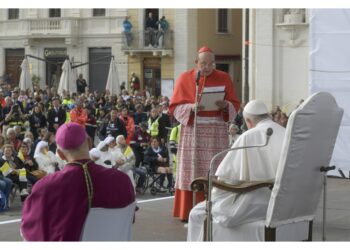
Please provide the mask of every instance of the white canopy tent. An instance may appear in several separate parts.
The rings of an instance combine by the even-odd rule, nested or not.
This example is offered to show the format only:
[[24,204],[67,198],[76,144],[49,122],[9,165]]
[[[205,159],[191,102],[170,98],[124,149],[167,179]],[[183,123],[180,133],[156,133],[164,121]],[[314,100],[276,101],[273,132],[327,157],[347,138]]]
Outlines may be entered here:
[[72,69],[69,59],[66,59],[62,67],[62,72],[58,88],[58,94],[62,96],[64,91],[69,91],[70,94],[77,92],[76,82],[77,76],[76,70],[74,69]]
[[343,174],[348,178],[350,170],[350,160],[349,156],[350,146],[350,62],[350,52],[349,48],[350,38],[350,9],[311,9],[310,14],[310,83],[309,85],[310,94],[322,91],[331,93],[335,98],[340,107],[344,109],[344,114],[330,165],[335,165],[337,169],[328,173],[331,175],[338,175]]
[[33,91],[33,87],[31,78],[29,66],[28,59],[27,60],[26,56],[22,62],[21,67],[21,73],[19,83],[19,87],[21,90],[25,90],[29,89]]
[[105,90],[109,90],[110,94],[112,95],[114,94],[119,95],[121,91],[120,90],[120,85],[119,78],[116,61],[115,61],[113,57],[112,57],[109,70],[106,86]]

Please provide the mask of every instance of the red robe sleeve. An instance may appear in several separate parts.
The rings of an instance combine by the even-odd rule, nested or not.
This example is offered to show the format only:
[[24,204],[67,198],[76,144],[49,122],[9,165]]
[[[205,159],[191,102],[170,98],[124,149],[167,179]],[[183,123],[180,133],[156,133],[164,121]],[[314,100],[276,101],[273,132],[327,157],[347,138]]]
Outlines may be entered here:
[[172,98],[171,99],[169,110],[170,114],[173,115],[175,109],[178,105],[183,104],[194,103],[195,101],[195,91],[196,93],[195,84],[195,71],[194,69],[192,70],[184,73],[180,75],[178,79],[176,81],[175,87]]

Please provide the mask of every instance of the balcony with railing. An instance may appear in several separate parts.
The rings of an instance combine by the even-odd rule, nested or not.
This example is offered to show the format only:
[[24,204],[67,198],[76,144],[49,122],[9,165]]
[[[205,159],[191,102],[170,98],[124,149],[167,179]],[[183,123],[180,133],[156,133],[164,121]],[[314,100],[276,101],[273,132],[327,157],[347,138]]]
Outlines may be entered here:
[[47,19],[41,19],[29,20],[28,35],[31,36],[35,37],[48,36],[68,36],[77,35],[79,23],[78,20],[74,19],[49,18]]
[[116,37],[120,36],[123,18],[122,16],[110,16],[106,17],[72,17],[50,18],[39,18],[31,19],[33,18],[10,20],[0,20],[0,37],[19,36],[29,38],[54,38],[76,36],[85,36]]
[[145,30],[141,30],[143,31],[127,33],[123,32],[123,44],[122,49],[125,54],[132,56],[138,53],[151,53],[155,56],[173,56],[173,31],[165,31],[167,32],[159,31],[152,32]]

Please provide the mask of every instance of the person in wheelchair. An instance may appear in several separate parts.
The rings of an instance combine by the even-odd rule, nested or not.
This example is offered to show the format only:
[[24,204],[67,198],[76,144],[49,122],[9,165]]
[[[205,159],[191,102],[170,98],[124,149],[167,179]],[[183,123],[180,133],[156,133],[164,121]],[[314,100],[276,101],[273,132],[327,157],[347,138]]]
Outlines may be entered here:
[[[168,190],[172,192],[173,187],[172,182],[173,177],[172,173],[172,169],[169,166],[169,156],[168,151],[166,147],[160,145],[159,139],[156,137],[152,137],[151,140],[151,146],[146,149],[145,154],[145,158],[144,156],[145,163],[149,164],[151,170],[155,173],[160,173],[160,180],[159,184],[160,184],[159,190],[160,192],[164,192]],[[167,176],[168,184],[168,188],[167,190],[164,186],[165,175]]]
[[141,167],[144,162],[144,153],[147,148],[149,145],[150,140],[151,136],[148,134],[147,130],[148,126],[147,122],[141,122],[136,128],[136,129],[133,140],[134,143],[130,144],[134,152],[136,161],[135,164],[135,172],[139,177],[137,181],[136,188],[136,192],[141,192],[143,187],[144,187],[146,175],[146,171],[145,169]]

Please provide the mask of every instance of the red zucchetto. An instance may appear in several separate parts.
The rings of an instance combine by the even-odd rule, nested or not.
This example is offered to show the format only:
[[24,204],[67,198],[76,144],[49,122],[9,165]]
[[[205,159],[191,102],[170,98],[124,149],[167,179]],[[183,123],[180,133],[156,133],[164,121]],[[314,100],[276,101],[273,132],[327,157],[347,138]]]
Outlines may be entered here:
[[205,46],[201,47],[198,51],[198,55],[200,53],[206,52],[210,52],[213,53],[213,52],[209,47]]

